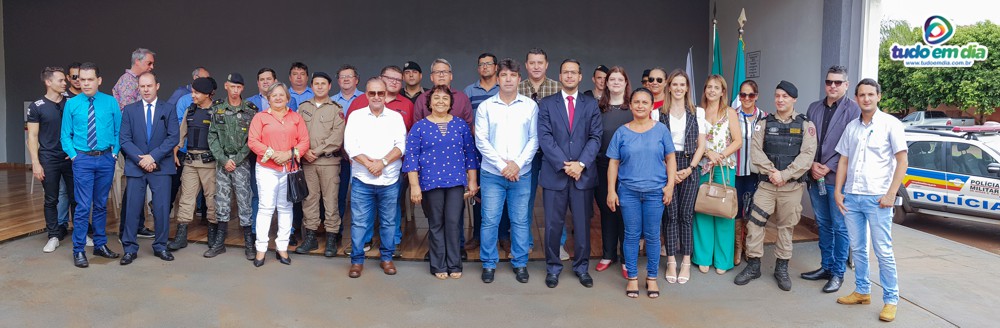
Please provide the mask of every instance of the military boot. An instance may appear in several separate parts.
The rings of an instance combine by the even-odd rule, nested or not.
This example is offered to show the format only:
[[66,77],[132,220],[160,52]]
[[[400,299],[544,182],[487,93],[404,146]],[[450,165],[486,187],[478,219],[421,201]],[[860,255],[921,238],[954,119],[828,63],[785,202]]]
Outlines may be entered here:
[[218,230],[218,224],[215,224],[209,223],[208,226],[207,240],[207,244],[208,248],[211,248],[213,244],[214,245],[216,237]]
[[777,259],[775,266],[774,276],[777,282],[779,288],[785,291],[790,291],[792,287],[788,272],[788,259]]
[[247,260],[254,260],[256,255],[254,249],[255,237],[252,230],[252,226],[246,226],[242,227],[244,240],[245,254]]
[[226,250],[224,242],[226,237],[227,231],[228,222],[219,222],[216,226],[216,232],[213,241],[209,246],[209,249],[202,255],[207,258],[211,258],[226,252]]
[[736,277],[734,281],[735,285],[744,285],[750,282],[751,280],[759,278],[761,276],[760,265],[760,258],[747,257],[746,266]]
[[184,248],[188,245],[188,224],[178,224],[177,230],[173,241],[167,244],[167,249],[171,251],[175,251]]
[[335,257],[341,237],[339,233],[329,233],[329,232],[325,234],[327,236],[324,254],[324,256],[329,257]]
[[316,231],[314,230],[305,229],[305,237],[300,245],[295,249],[295,253],[300,254],[306,254],[313,250],[318,249],[318,243],[316,239]]

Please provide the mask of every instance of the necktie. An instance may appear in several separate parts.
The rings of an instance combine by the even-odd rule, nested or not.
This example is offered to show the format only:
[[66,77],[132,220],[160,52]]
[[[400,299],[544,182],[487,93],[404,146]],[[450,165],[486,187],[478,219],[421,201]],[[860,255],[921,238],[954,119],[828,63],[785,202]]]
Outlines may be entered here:
[[147,104],[146,117],[146,135],[147,143],[149,142],[151,138],[152,128],[152,104]]
[[90,150],[96,150],[97,146],[96,118],[94,102],[94,97],[88,97],[89,105],[88,111],[87,136],[87,144]]
[[572,96],[567,96],[568,110],[569,127],[570,131],[572,131],[575,112],[574,97]]

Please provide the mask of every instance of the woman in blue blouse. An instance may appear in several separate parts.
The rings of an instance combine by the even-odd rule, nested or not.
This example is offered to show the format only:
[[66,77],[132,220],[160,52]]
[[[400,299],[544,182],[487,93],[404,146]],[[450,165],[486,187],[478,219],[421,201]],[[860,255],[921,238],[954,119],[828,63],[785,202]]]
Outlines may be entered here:
[[454,101],[448,86],[437,86],[430,90],[426,106],[431,109],[431,114],[413,125],[408,135],[406,145],[407,153],[404,159],[403,171],[408,173],[411,201],[417,205],[426,200],[425,208],[429,224],[429,241],[430,272],[440,279],[461,278],[462,272],[460,237],[462,233],[463,202],[478,192],[477,176],[478,164],[475,143],[470,129],[465,121],[450,114]]
[[646,282],[647,296],[655,299],[660,295],[657,283],[661,221],[665,205],[672,201],[675,180],[667,178],[674,176],[676,169],[672,137],[666,126],[650,118],[650,114],[653,108],[653,95],[648,89],[640,88],[632,93],[630,107],[633,117],[632,121],[618,128],[614,134],[607,149],[607,155],[610,159],[608,173],[608,190],[607,205],[613,212],[620,206],[624,223],[624,253],[627,276],[626,297],[638,298],[637,262],[640,235],[645,239],[647,258],[647,278]]

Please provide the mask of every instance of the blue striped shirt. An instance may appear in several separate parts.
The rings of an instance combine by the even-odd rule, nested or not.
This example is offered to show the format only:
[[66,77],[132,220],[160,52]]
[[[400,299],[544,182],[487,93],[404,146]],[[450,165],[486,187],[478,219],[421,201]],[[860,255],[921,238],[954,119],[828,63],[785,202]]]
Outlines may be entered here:
[[464,89],[464,93],[469,97],[474,117],[479,104],[487,99],[499,93],[499,88],[498,84],[496,84],[488,90],[481,87],[479,80],[471,84]]
[[64,112],[61,133],[61,142],[63,149],[72,160],[77,156],[77,149],[87,151],[104,150],[111,148],[113,154],[117,154],[120,149],[119,133],[122,117],[117,100],[109,94],[97,92],[94,96],[97,142],[96,149],[91,149],[88,145],[87,137],[88,133],[89,104],[88,97],[82,93],[68,100]]

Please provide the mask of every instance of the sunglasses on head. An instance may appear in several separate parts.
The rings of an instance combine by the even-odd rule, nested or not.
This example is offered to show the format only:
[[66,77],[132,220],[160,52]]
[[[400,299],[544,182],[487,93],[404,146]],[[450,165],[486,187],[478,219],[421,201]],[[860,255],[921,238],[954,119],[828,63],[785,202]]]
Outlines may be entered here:
[[826,87],[827,86],[834,86],[838,87],[845,83],[847,81],[839,80],[825,80]]
[[753,99],[757,97],[757,93],[739,93],[739,98],[744,99]]

